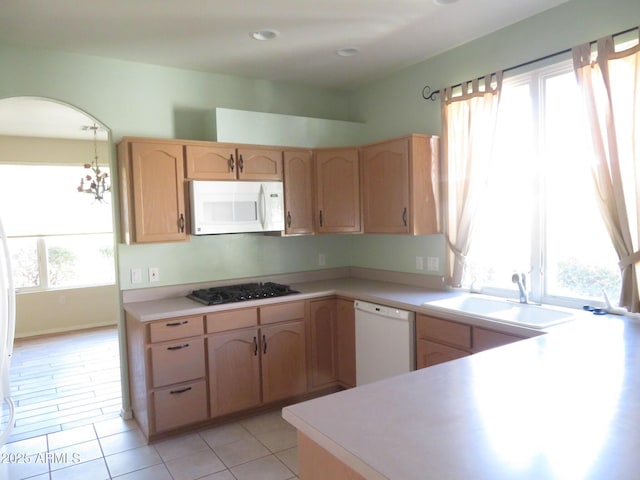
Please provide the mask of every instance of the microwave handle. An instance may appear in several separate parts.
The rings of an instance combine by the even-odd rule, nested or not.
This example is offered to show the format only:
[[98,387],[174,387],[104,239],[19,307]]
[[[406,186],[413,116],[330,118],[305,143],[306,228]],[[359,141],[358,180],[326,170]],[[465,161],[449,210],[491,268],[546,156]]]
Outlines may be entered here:
[[266,213],[266,195],[264,189],[264,185],[261,184],[260,189],[258,203],[258,209],[259,219],[263,230],[265,229]]

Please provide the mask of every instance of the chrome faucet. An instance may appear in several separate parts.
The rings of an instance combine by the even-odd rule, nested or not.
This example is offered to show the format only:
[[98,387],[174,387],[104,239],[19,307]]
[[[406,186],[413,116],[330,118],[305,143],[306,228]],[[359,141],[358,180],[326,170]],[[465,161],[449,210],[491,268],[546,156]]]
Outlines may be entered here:
[[526,290],[526,279],[525,274],[514,273],[512,276],[512,282],[517,284],[519,291],[519,299],[520,303],[527,304],[528,302],[528,294]]

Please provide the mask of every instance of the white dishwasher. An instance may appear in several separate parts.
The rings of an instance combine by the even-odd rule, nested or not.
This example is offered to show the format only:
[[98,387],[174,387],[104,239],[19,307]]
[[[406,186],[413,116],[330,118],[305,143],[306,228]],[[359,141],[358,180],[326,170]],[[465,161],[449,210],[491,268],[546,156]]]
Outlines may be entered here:
[[415,370],[415,313],[401,310],[392,307],[384,306],[356,300],[354,304],[355,312],[356,336],[356,385],[362,385],[393,376]]

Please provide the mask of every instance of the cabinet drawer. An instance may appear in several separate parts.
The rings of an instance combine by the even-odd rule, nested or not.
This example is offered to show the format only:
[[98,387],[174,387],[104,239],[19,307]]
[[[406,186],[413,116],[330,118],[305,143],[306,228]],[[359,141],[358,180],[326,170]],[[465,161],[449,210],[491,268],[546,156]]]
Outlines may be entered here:
[[463,324],[422,315],[418,315],[416,323],[416,332],[417,338],[429,338],[467,349],[471,349],[471,326]]
[[417,360],[416,365],[418,369],[427,367],[464,357],[470,355],[468,352],[427,340],[419,339],[417,342]]
[[257,308],[251,308],[249,309],[244,309],[224,311],[206,315],[207,333],[213,333],[249,327],[256,326],[258,322],[258,317]]
[[493,348],[522,340],[522,338],[517,336],[494,331],[478,327],[474,327],[473,338],[473,348],[474,352],[477,352]]
[[207,393],[206,382],[203,380],[198,382],[158,390],[152,393],[154,409],[155,427],[156,432],[161,432],[208,419],[207,404]]
[[303,319],[305,316],[305,303],[301,301],[299,302],[290,302],[281,304],[266,306],[260,308],[260,324],[262,325],[292,320]]
[[155,343],[174,340],[175,339],[197,336],[203,334],[203,316],[191,316],[187,317],[174,318],[151,323],[149,326],[149,335],[151,343]]
[[188,339],[178,342],[152,346],[150,349],[152,380],[152,387],[154,388],[204,377],[205,371],[204,341],[201,337],[194,339]]

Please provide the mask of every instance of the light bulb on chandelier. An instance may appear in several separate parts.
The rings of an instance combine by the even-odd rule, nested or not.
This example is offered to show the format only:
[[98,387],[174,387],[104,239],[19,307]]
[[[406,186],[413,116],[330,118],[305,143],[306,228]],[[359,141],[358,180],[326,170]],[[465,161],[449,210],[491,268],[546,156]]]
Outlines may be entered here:
[[77,189],[80,192],[93,195],[96,201],[101,202],[105,202],[105,194],[110,191],[111,187],[108,172],[102,171],[98,164],[97,141],[97,132],[99,127],[94,122],[93,126],[83,127],[87,130],[93,130],[94,138],[94,158],[92,162],[83,164],[85,169],[91,170],[91,173],[88,173],[80,179],[80,184]]

